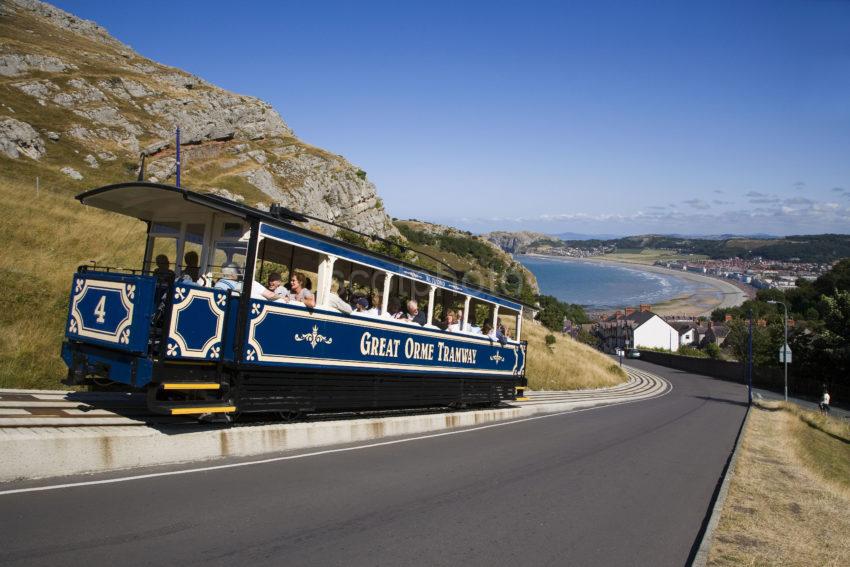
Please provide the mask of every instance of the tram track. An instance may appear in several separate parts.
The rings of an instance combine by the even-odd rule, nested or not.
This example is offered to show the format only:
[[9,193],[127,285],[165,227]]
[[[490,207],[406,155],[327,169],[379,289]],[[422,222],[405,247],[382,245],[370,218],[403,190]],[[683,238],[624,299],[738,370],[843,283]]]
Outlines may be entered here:
[[[0,429],[18,428],[31,429],[43,428],[140,426],[161,427],[199,426],[198,421],[193,417],[159,415],[147,410],[144,394],[112,392],[76,392],[41,390],[20,390],[0,389]],[[504,408],[593,401],[604,403],[623,399],[651,397],[665,393],[670,387],[668,382],[652,374],[633,368],[627,368],[629,378],[626,382],[609,388],[569,391],[526,391],[527,401],[507,402],[498,407]],[[306,422],[451,413],[462,413],[480,408],[456,409],[436,408],[337,412],[305,414],[298,422]],[[290,422],[268,414],[249,415],[243,417],[231,426],[242,427]],[[205,424],[205,427],[221,427],[221,425]]]

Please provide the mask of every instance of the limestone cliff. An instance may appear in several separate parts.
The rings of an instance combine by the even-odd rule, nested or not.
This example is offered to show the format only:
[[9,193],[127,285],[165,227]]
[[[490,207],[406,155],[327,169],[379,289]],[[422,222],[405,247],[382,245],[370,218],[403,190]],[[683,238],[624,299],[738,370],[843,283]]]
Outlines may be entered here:
[[365,172],[339,156],[300,141],[273,107],[258,99],[229,92],[185,72],[148,60],[108,34],[103,27],[36,0],[0,0],[0,176],[33,179],[76,191],[100,184],[135,179],[140,153],[147,156],[146,178],[154,181],[174,183],[175,168],[174,128],[181,127],[182,137],[183,186],[214,192],[263,208],[274,202],[358,230],[386,237],[398,235]]
[[537,241],[558,240],[557,238],[552,236],[541,233],[525,231],[515,232],[495,231],[483,235],[484,238],[500,247],[503,251],[513,254],[521,254],[525,252],[531,244]]

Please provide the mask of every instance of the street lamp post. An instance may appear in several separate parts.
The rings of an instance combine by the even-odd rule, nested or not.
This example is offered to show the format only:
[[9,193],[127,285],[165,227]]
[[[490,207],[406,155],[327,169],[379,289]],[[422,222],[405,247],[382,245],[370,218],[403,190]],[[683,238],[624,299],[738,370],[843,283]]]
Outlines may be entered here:
[[787,306],[784,302],[773,300],[768,300],[767,303],[772,304],[780,304],[783,306],[784,334],[784,341],[782,353],[784,364],[784,396],[786,403],[788,400],[788,336],[787,315],[788,313]]

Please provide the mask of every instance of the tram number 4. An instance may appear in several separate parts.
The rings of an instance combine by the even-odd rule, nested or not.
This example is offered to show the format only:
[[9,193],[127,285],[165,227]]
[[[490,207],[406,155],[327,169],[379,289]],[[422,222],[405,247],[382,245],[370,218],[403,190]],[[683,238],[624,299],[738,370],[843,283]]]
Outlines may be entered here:
[[96,321],[99,323],[104,323],[105,321],[106,310],[105,309],[105,303],[106,297],[102,296],[99,301],[93,313],[97,316]]

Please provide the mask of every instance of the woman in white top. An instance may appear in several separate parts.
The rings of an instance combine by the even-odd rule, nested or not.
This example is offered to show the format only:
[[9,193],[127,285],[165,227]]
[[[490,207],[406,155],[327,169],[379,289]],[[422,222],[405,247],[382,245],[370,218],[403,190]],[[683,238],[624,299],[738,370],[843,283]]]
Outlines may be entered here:
[[448,332],[453,332],[455,333],[460,332],[460,328],[461,326],[457,319],[457,313],[453,310],[448,310],[445,317],[445,330]]

